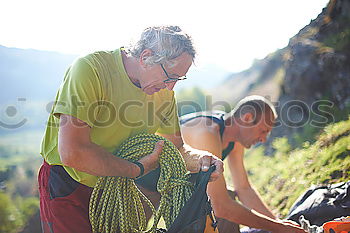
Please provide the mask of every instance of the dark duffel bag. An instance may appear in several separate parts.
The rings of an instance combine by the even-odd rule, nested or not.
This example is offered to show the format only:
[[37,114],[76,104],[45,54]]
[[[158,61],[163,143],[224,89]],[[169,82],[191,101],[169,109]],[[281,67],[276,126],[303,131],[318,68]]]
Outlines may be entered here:
[[313,187],[309,188],[304,194],[300,196],[296,202],[292,206],[287,218],[294,221],[299,222],[299,217],[303,214],[308,221],[313,225],[321,226],[324,222],[330,221],[336,218],[344,216],[350,216],[350,181],[336,184],[323,186]]

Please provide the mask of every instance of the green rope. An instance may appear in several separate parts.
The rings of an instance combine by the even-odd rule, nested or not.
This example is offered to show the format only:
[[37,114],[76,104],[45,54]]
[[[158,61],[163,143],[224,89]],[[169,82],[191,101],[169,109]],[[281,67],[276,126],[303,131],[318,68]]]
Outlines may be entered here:
[[90,199],[89,212],[89,216],[93,232],[104,232],[108,233],[119,232],[126,233],[146,231],[147,223],[144,209],[142,203],[142,199],[146,202],[155,216],[153,226],[146,232],[155,232],[158,222],[162,216],[168,229],[180,212],[181,209],[193,193],[193,184],[188,181],[190,176],[187,170],[183,158],[177,148],[171,142],[160,136],[152,134],[141,134],[134,137],[130,138],[121,145],[116,155],[129,161],[138,161],[140,158],[153,152],[155,143],[161,140],[165,141],[159,160],[161,172],[157,187],[158,192],[161,194],[160,204],[157,212],[147,197],[139,190],[135,184],[134,179],[122,177],[100,177],[97,182],[94,188]]

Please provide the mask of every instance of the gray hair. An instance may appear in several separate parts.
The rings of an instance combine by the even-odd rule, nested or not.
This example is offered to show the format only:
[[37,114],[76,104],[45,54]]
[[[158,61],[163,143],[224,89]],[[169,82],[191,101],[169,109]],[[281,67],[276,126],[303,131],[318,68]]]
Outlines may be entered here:
[[229,113],[225,115],[225,119],[229,118],[230,117],[239,118],[243,116],[244,114],[248,113],[252,113],[254,117],[254,122],[256,122],[260,116],[268,110],[270,110],[273,115],[275,121],[277,119],[278,115],[274,106],[269,100],[261,96],[257,95],[251,95],[253,96],[248,96],[239,101],[238,103],[233,110]]
[[148,57],[145,62],[150,65],[157,64],[165,64],[172,65],[171,60],[179,56],[184,52],[186,52],[194,58],[196,54],[191,37],[187,34],[183,32],[179,26],[156,26],[154,27],[148,27],[142,32],[141,37],[137,43],[128,49],[133,57],[139,58],[141,54],[145,49],[149,49],[153,52],[152,56]]

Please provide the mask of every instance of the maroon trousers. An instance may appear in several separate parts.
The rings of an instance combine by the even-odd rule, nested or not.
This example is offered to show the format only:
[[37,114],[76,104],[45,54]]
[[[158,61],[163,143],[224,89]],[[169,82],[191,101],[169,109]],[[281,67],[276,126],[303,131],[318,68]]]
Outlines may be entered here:
[[88,215],[89,211],[89,202],[92,190],[90,187],[80,184],[69,176],[62,166],[46,164],[45,160],[40,169],[38,177],[40,200],[40,211],[42,230],[43,233],[88,233],[92,232],[91,226]]

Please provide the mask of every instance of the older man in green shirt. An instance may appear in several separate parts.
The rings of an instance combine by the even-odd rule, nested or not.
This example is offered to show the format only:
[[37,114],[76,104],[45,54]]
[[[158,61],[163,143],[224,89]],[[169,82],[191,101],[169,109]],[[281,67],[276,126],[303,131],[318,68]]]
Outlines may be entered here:
[[184,157],[187,167],[191,171],[207,170],[211,164],[216,165],[216,170],[212,175],[212,179],[216,179],[223,171],[222,161],[207,151],[195,150],[184,143],[180,132],[175,98],[172,90],[177,81],[185,79],[186,74],[192,64],[195,54],[191,38],[176,26],[148,27],[142,34],[140,40],[133,46],[129,48],[120,48],[114,51],[99,51],[77,59],[68,69],[56,96],[56,100],[49,118],[41,148],[41,154],[44,159],[44,163],[40,170],[39,175],[40,207],[43,232],[91,232],[91,227],[88,216],[88,204],[91,191],[97,180],[98,176],[120,176],[132,178],[140,176],[143,170],[146,174],[158,166],[158,158],[164,142],[160,141],[156,144],[153,153],[142,158],[136,164],[117,157],[112,154],[122,142],[128,138],[141,133],[156,133],[170,140],[177,146]]

